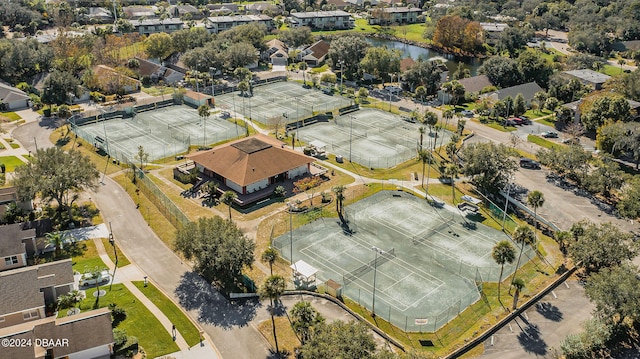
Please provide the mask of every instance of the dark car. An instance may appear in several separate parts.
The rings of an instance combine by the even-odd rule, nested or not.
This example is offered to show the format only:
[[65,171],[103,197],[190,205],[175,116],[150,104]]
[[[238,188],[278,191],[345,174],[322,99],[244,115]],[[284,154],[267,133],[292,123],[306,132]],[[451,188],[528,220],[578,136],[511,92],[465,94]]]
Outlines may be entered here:
[[523,124],[523,120],[517,117],[513,117],[511,118],[510,118],[506,121],[511,121],[517,125],[521,125]]
[[550,131],[546,131],[541,133],[541,136],[545,138],[558,138],[558,134],[556,132]]
[[526,116],[522,115],[518,117],[523,121],[521,122],[525,125],[530,125],[532,123],[531,120]]
[[539,163],[538,162],[528,158],[521,158],[519,163],[520,165],[520,167],[530,169],[540,169],[541,167]]
[[514,120],[509,119],[502,121],[502,125],[506,127],[507,126],[516,126],[516,122],[512,121]]

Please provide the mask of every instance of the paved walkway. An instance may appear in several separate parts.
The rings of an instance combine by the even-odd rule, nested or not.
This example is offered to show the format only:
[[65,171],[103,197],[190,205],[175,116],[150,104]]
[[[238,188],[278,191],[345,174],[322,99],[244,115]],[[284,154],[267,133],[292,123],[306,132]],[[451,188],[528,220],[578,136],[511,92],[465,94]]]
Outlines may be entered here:
[[[120,283],[124,284],[127,289],[157,318],[169,334],[173,336],[172,323],[157,306],[150,301],[132,282],[132,280],[142,281],[145,277],[143,273],[137,270],[137,278],[130,278],[129,274],[127,280],[119,281]],[[97,251],[102,260],[109,269],[112,274],[115,266],[110,257],[108,256],[101,240],[97,239],[94,239]],[[190,348],[178,330],[176,331],[174,339],[181,351],[188,351]],[[122,271],[126,273],[131,273],[128,267],[135,267],[134,263],[117,269],[116,268],[115,277],[120,276]],[[115,284],[115,278],[112,278]]]

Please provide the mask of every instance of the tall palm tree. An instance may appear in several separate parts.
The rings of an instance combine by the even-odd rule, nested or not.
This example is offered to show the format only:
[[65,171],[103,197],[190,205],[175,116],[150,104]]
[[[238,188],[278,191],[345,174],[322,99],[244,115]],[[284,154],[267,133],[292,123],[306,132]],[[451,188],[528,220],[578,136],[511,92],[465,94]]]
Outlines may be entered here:
[[537,209],[542,206],[544,205],[545,200],[544,195],[541,191],[535,190],[533,191],[528,193],[527,200],[528,204],[534,209],[534,213],[535,229],[534,234],[536,234],[538,225],[537,214]]
[[307,70],[308,66],[306,62],[303,61],[298,64],[298,68],[302,71],[303,75],[303,86],[306,85],[306,81],[305,70]]
[[504,265],[507,263],[512,263],[515,258],[515,250],[509,241],[504,240],[496,244],[493,249],[492,254],[493,259],[495,260],[497,264],[501,265],[501,267],[498,284],[498,300],[502,305],[500,294],[501,282],[503,273]]
[[279,258],[279,254],[277,250],[270,246],[262,253],[261,257],[261,261],[264,262],[269,263],[270,269],[270,275],[273,275],[273,265],[277,260]]
[[[425,170],[426,165],[428,164],[430,169],[432,157],[430,150],[424,149],[420,149],[418,152],[418,158],[422,163],[422,178],[421,187],[424,188]],[[428,181],[427,183],[427,189],[426,191],[428,195]]]
[[229,213],[229,219],[231,222],[232,217],[231,216],[231,210],[233,202],[237,199],[237,194],[233,191],[228,191],[224,192],[221,198],[221,201],[227,205],[228,205]]
[[333,191],[336,197],[336,209],[340,217],[341,219],[343,215],[343,202],[345,198],[344,191],[345,193],[346,187],[343,185],[339,185],[332,187],[332,191]]
[[448,163],[444,170],[444,174],[445,176],[450,178],[451,182],[452,194],[452,201],[455,202],[455,178],[459,172],[459,170],[458,166],[454,163]]
[[623,59],[618,59],[617,63],[620,65],[621,73],[623,72],[623,65],[627,64],[625,63],[627,62]]
[[207,146],[206,135],[206,120],[210,115],[210,108],[207,104],[203,104],[198,107],[198,112],[199,116],[203,119],[203,126],[204,140],[203,145]]
[[55,252],[54,254],[56,258],[60,256],[61,254],[62,247],[63,245],[64,237],[62,233],[58,231],[54,232],[53,232],[45,234],[45,236],[47,243],[55,246]]
[[430,134],[431,134],[433,126],[437,125],[438,119],[437,115],[433,112],[428,110],[425,110],[423,118],[423,122],[429,127]]
[[524,250],[524,245],[533,245],[535,242],[535,233],[528,225],[524,224],[517,227],[514,232],[513,236],[513,240],[521,246],[520,251],[513,276],[515,278],[518,269],[521,261],[521,257]]
[[276,348],[276,353],[279,353],[279,351],[274,315],[275,308],[274,307],[274,301],[277,302],[279,297],[284,293],[286,284],[285,285],[285,280],[282,276],[278,275],[270,275],[265,281],[263,285],[259,290],[259,293],[262,298],[269,298],[270,302],[270,313],[271,317],[274,340]]
[[513,280],[512,285],[516,290],[514,294],[514,297],[512,310],[514,310],[517,308],[517,304],[519,299],[519,297],[521,290],[525,287],[525,283],[523,279],[519,278],[517,278]]
[[420,126],[418,129],[419,133],[419,149],[420,151],[423,147],[423,137],[426,131],[425,127],[424,126]]

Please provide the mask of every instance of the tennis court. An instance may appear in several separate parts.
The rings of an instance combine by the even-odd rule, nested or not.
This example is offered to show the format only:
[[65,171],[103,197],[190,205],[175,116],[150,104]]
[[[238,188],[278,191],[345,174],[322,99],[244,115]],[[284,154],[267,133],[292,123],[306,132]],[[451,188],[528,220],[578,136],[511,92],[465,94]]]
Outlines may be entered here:
[[219,113],[213,113],[205,120],[199,116],[197,110],[185,105],[175,105],[136,113],[131,117],[117,117],[105,120],[93,121],[75,127],[74,131],[81,137],[107,151],[115,158],[133,160],[138,152],[138,147],[142,145],[149,156],[149,160],[155,160],[186,152],[191,145],[205,146],[245,135],[245,129],[221,117]]
[[300,84],[293,82],[277,82],[253,87],[253,96],[242,96],[237,92],[216,96],[216,104],[223,109],[241,114],[246,118],[250,118],[268,126],[273,118],[285,117],[285,122],[290,123],[311,117],[313,113],[333,111],[337,109],[351,104],[351,100],[337,95],[328,95],[317,89],[306,89]]
[[[491,257],[492,248],[499,241],[508,239],[502,232],[479,224],[475,227],[456,209],[446,207],[438,209],[430,206],[423,200],[409,194],[397,191],[383,191],[347,207],[346,211],[350,230],[345,230],[335,218],[320,219],[275,239],[274,246],[279,249],[283,257],[294,262],[302,259],[318,269],[317,278],[322,282],[332,279],[342,284],[342,294],[372,310],[375,276],[375,313],[399,327],[411,331],[433,331],[440,328],[480,298],[479,287],[483,281],[498,281],[500,268]],[[504,267],[504,278],[513,272],[515,264]],[[533,257],[530,253],[525,253],[523,260]]]
[[[416,157],[416,151],[420,137],[418,129],[421,125],[403,120],[402,116],[397,115],[381,110],[366,108],[337,117],[333,121],[316,123],[296,129],[298,138],[307,143],[314,141],[326,142],[328,151],[369,168],[389,168]],[[427,130],[423,137],[423,146],[433,148],[433,145],[440,146],[446,144],[450,139],[450,132],[442,130],[438,132],[436,138],[436,132],[431,133]]]

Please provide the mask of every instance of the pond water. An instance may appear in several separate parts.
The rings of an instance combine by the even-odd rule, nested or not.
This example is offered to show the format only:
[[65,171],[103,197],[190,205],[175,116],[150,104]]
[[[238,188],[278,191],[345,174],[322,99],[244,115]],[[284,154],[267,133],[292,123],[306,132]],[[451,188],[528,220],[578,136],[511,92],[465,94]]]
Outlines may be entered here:
[[401,43],[403,42],[381,39],[366,38],[367,40],[372,46],[380,47],[385,46],[390,49],[397,49],[403,52],[402,58],[410,57],[416,61],[421,56],[426,59],[440,59],[444,61],[451,74],[451,73],[455,72],[459,64],[470,70],[471,76],[476,76],[478,69],[482,64],[482,60],[480,59],[465,57],[460,57],[449,54],[444,54],[427,48]]

